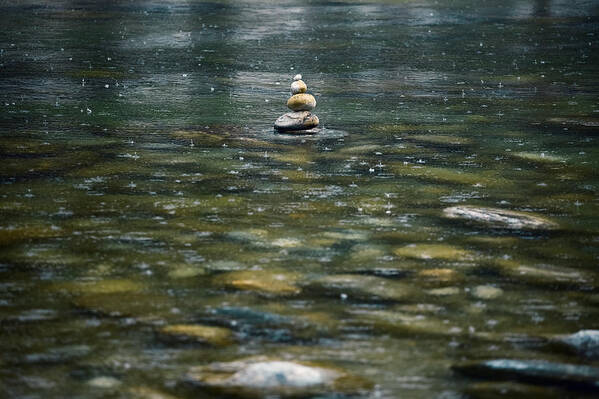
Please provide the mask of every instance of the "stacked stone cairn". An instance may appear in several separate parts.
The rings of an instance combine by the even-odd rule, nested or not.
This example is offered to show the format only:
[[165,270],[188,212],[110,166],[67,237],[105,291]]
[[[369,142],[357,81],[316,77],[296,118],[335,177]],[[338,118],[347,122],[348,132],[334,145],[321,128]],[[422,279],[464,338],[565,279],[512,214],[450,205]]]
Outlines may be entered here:
[[293,111],[280,116],[275,122],[274,126],[276,131],[283,132],[301,134],[309,134],[318,132],[317,127],[319,123],[318,117],[310,112],[316,107],[316,99],[310,94],[306,93],[307,89],[306,83],[302,81],[302,76],[299,74],[294,77],[294,80],[291,85],[291,92],[292,96],[287,100],[287,106]]

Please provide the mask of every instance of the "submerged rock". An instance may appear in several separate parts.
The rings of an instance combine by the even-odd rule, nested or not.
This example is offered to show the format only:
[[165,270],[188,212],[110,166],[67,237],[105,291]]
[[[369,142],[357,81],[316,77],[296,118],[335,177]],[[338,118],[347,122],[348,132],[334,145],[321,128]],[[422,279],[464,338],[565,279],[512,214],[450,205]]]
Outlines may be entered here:
[[462,328],[451,324],[439,318],[430,315],[414,314],[399,311],[399,307],[389,310],[382,310],[362,309],[350,311],[356,319],[355,323],[368,325],[373,329],[386,334],[390,334],[398,336],[408,336],[413,338],[415,336],[458,336],[464,334]]
[[296,273],[269,271],[271,270],[246,270],[242,271],[235,271],[216,276],[214,282],[218,285],[222,285],[228,288],[232,288],[240,290],[253,291],[269,295],[292,295],[301,293],[301,289],[295,285],[299,277]]
[[473,296],[479,299],[493,299],[497,298],[503,294],[503,290],[499,288],[493,286],[487,285],[480,285],[475,287],[472,291]]
[[411,244],[403,247],[398,248],[393,251],[397,256],[421,259],[439,259],[453,261],[461,261],[473,259],[473,253],[463,249],[449,245],[443,244]]
[[132,317],[141,322],[154,322],[168,320],[175,316],[171,311],[175,304],[172,298],[158,293],[116,293],[112,294],[92,294],[79,296],[72,299],[73,305],[79,308],[84,309],[90,312],[113,317]]
[[140,282],[126,279],[103,279],[105,280],[91,281],[79,281],[62,283],[58,283],[52,287],[60,292],[72,295],[113,294],[126,293],[138,293],[142,291],[144,287]]
[[137,399],[178,399],[171,395],[152,388],[147,387],[143,386],[138,386],[136,387],[132,387],[127,390],[127,394],[128,394],[130,398]]
[[538,153],[534,152],[519,152],[515,153],[512,153],[513,156],[524,160],[540,162],[547,163],[562,163],[566,162],[566,158],[560,156],[552,155],[542,152]]
[[506,210],[497,208],[493,208],[469,206],[464,205],[446,208],[443,212],[444,217],[452,219],[457,219],[484,224],[492,227],[512,229],[552,230],[558,227],[556,223],[546,218],[530,213]]
[[567,387],[599,392],[599,368],[585,365],[567,364],[536,360],[495,359],[480,362],[476,362],[453,366],[452,368],[460,373],[479,378],[490,378],[494,380],[513,380],[524,381],[539,384],[547,384],[565,386]]
[[313,114],[308,111],[300,111],[298,112],[290,112],[283,115],[278,118],[275,122],[275,129],[279,131],[290,131],[309,130],[314,128],[318,126],[319,120],[317,116]]
[[507,259],[497,259],[492,262],[500,269],[500,273],[517,281],[526,282],[530,284],[551,285],[565,285],[563,286],[586,284],[594,281],[593,276],[586,272],[566,267],[562,267],[546,264],[542,264],[530,265],[521,263],[517,260]]
[[468,138],[451,135],[443,135],[427,134],[425,135],[410,135],[405,137],[405,139],[410,140],[444,146],[449,145],[453,146],[456,145],[461,145],[472,144],[472,140]]
[[54,348],[50,348],[42,352],[28,354],[24,356],[22,361],[25,363],[38,364],[63,363],[86,357],[93,349],[86,345],[68,345]]
[[206,366],[194,367],[187,374],[186,381],[193,385],[210,389],[219,393],[237,397],[293,397],[297,396],[306,397],[320,394],[333,393],[357,393],[370,388],[370,384],[341,370],[325,367],[305,364],[298,362],[257,357],[225,363],[213,363]]
[[323,277],[316,280],[312,283],[312,287],[323,289],[329,294],[339,295],[344,298],[366,300],[386,300],[397,301],[413,297],[420,293],[416,288],[406,283],[380,277],[351,274],[342,274],[340,275],[332,275]]
[[599,359],[599,330],[579,330],[577,333],[557,338],[556,341],[564,344],[573,349],[582,356],[595,359]]
[[195,342],[209,344],[215,346],[225,346],[231,344],[233,341],[232,331],[226,328],[198,325],[177,324],[163,327],[159,331],[163,337],[186,342]]
[[567,396],[566,392],[553,386],[542,387],[534,385],[515,382],[480,382],[472,384],[465,388],[465,392],[468,398],[477,399],[524,399],[539,398],[546,399],[562,399]]
[[427,269],[419,271],[416,275],[418,283],[424,283],[427,285],[442,285],[451,284],[462,280],[463,275],[457,271],[453,269],[443,268],[436,268],[432,269]]
[[448,296],[460,294],[461,291],[459,287],[446,287],[442,288],[432,289],[426,292],[429,294],[435,296]]
[[87,382],[88,385],[95,388],[108,389],[112,389],[117,387],[121,385],[121,381],[113,377],[109,376],[100,376],[93,378]]

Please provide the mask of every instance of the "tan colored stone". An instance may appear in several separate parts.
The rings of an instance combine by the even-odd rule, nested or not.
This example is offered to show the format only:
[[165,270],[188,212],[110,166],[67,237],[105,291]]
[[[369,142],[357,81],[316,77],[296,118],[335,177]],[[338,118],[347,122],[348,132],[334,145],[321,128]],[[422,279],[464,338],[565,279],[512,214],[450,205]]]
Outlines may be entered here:
[[215,283],[230,288],[246,291],[255,291],[263,294],[272,295],[292,295],[300,293],[301,289],[294,284],[298,279],[297,275],[293,273],[283,272],[278,272],[266,270],[244,270],[242,271],[236,271],[220,275],[215,278]]
[[160,329],[160,334],[167,337],[174,338],[185,341],[191,341],[209,344],[216,346],[224,346],[232,343],[233,340],[232,331],[226,328],[197,325],[178,324],[166,326]]
[[294,111],[309,111],[313,110],[316,106],[316,100],[312,95],[304,93],[299,93],[301,94],[296,94],[290,97],[287,103],[288,108]]
[[454,282],[460,279],[461,275],[456,270],[444,268],[437,268],[431,269],[422,270],[416,274],[419,278],[423,278],[429,282],[440,283],[445,283]]
[[499,288],[493,286],[487,285],[479,285],[474,288],[472,292],[473,296],[480,299],[495,299],[503,294],[503,290]]

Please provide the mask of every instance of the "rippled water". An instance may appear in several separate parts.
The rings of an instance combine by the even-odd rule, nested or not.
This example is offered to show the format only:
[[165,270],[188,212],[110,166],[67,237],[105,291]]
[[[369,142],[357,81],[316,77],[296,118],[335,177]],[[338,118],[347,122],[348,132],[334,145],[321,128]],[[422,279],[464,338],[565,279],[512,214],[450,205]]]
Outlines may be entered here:
[[[305,1],[146,1],[114,2],[33,0],[1,4],[0,61],[0,210],[0,388],[6,397],[210,397],[214,394],[180,383],[189,367],[257,355],[336,366],[373,383],[359,398],[438,398],[493,397],[502,390],[527,397],[575,397],[584,393],[518,384],[488,383],[456,373],[450,366],[471,360],[513,358],[599,366],[597,361],[552,348],[552,337],[598,327],[599,185],[596,134],[599,123],[598,4],[593,1]],[[323,131],[315,136],[275,135],[272,122],[284,112],[291,78],[300,72],[315,97]],[[516,229],[447,218],[444,209],[464,205],[498,208],[544,217],[558,228]],[[207,345],[167,339],[164,327],[181,324],[226,327],[232,331],[227,344]]]

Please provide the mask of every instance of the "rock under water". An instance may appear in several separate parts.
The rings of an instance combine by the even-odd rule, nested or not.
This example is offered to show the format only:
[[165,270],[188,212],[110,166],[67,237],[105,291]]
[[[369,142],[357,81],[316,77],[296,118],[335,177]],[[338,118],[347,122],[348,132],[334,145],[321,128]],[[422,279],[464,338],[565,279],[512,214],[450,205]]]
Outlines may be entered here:
[[271,396],[282,397],[307,397],[320,394],[331,393],[356,393],[368,389],[371,385],[359,377],[351,376],[343,370],[320,366],[304,364],[299,362],[259,357],[224,363],[216,363],[192,368],[186,376],[186,381],[192,385],[206,388],[229,396],[240,397],[267,397]]
[[595,359],[599,358],[599,330],[579,330],[577,333],[561,337],[557,340],[573,349],[582,356]]
[[483,207],[467,206],[455,206],[444,209],[443,216],[452,219],[458,219],[487,225],[491,227],[511,229],[544,230],[552,230],[558,227],[556,223],[545,218],[531,213],[506,210],[504,209]]
[[546,384],[562,386],[570,388],[595,391],[599,392],[599,368],[585,365],[567,364],[538,360],[496,359],[484,361],[452,366],[452,368],[457,371],[466,375],[479,378],[490,378],[494,380],[515,380],[528,382],[538,384]]

